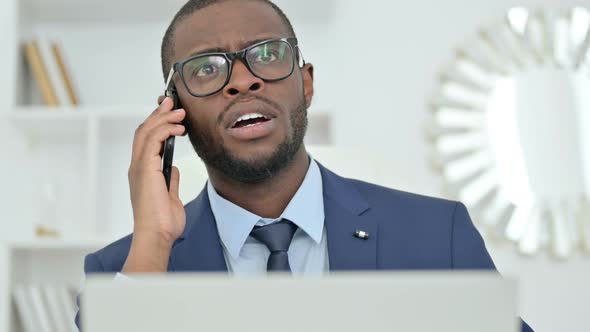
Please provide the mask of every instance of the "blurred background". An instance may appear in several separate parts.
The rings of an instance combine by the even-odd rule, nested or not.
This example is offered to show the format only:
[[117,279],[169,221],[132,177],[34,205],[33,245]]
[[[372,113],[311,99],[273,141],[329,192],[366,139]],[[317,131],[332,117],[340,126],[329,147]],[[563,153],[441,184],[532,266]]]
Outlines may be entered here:
[[[538,331],[587,331],[590,270],[590,138],[590,96],[589,73],[590,18],[588,1],[561,0],[429,1],[277,0],[292,21],[305,59],[315,65],[315,97],[310,111],[310,126],[307,140],[312,156],[341,174],[420,194],[458,199],[466,203],[501,274],[519,280],[521,316]],[[0,103],[0,137],[5,149],[0,167],[0,331],[68,331],[73,327],[50,317],[70,317],[74,309],[71,299],[83,281],[83,256],[131,232],[133,220],[126,177],[134,128],[155,108],[164,84],[160,61],[160,43],[166,27],[184,1],[126,0],[3,0],[0,4],[0,87],[4,93]],[[180,140],[175,157],[182,174],[181,190],[185,204],[199,192],[207,176],[185,140]]]

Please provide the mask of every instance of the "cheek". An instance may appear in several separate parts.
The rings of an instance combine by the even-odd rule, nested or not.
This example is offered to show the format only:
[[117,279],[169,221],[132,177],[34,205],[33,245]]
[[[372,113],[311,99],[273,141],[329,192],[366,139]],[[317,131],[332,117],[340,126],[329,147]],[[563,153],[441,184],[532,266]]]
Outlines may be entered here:
[[281,104],[283,109],[287,112],[290,116],[292,112],[296,111],[300,105],[303,97],[304,99],[303,89],[300,81],[295,79],[285,81],[285,83],[278,92],[275,100]]
[[200,136],[210,138],[214,133],[214,127],[213,120],[207,117],[202,114],[195,114],[196,112],[187,111],[187,116],[188,124],[190,127],[190,131],[194,134],[199,133]]
[[301,108],[305,106],[306,101],[301,86],[294,86],[290,92],[287,96],[285,96],[286,105],[288,113],[288,119],[291,125],[291,126],[296,125],[291,122],[299,115],[297,114],[301,112]]
[[210,146],[214,146],[222,143],[223,138],[220,134],[217,115],[212,109],[215,109],[211,106],[197,105],[193,103],[193,104],[186,108],[188,123],[187,123],[191,135],[198,136],[201,143]]

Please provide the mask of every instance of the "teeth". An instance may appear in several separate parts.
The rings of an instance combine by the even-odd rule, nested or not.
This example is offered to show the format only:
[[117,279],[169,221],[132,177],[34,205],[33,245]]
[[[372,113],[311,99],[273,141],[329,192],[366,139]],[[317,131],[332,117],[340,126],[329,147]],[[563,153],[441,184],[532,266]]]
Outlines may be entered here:
[[263,115],[258,113],[248,113],[250,114],[246,114],[240,117],[236,122],[243,121],[255,118],[262,117],[263,117]]
[[256,118],[261,118],[261,117],[266,119],[268,118],[259,113],[249,113],[247,114],[246,114],[237,119],[234,123],[234,125],[241,121],[243,121]]

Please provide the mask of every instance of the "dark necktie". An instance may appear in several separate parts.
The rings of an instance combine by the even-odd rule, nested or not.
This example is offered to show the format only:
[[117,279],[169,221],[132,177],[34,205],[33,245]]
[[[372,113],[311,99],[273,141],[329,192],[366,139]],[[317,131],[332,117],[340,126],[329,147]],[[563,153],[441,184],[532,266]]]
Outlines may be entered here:
[[278,222],[264,226],[255,226],[250,235],[255,239],[266,245],[270,252],[267,264],[267,271],[286,271],[291,272],[291,270],[288,259],[288,254],[287,252],[294,234],[297,229],[297,226],[291,222],[285,219]]

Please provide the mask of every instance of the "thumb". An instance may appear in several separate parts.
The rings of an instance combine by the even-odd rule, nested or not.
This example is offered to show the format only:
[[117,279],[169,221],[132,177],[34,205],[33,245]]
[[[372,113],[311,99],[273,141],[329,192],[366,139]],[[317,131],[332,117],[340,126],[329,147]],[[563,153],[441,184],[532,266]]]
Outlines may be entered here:
[[171,173],[169,194],[171,198],[178,200],[180,200],[179,195],[179,184],[180,174],[179,170],[176,166],[172,166]]

